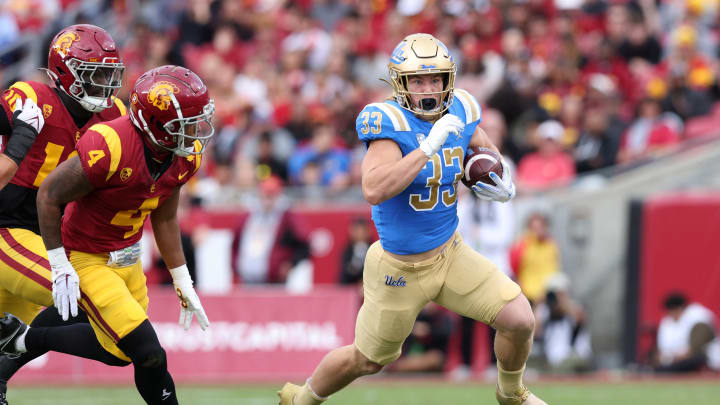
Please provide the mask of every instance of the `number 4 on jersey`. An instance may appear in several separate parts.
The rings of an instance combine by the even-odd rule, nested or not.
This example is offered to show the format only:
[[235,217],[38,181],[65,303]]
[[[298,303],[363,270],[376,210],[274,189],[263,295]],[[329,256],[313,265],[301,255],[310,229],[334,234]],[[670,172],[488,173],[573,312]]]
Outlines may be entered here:
[[88,158],[88,163],[89,167],[91,167],[99,160],[105,156],[105,154],[103,150],[92,150],[88,152],[89,160]]

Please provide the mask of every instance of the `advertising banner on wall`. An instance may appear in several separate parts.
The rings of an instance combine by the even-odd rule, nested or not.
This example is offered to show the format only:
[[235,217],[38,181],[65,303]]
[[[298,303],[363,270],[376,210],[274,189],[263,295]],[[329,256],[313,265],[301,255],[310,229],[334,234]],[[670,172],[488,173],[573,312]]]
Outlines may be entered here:
[[[213,296],[200,296],[211,323],[210,328],[203,332],[194,320],[190,330],[185,331],[178,323],[180,309],[177,297],[170,288],[157,287],[150,290],[150,319],[167,354],[170,371],[178,382],[221,382],[267,380],[286,378],[302,378],[308,376],[325,354],[334,348],[353,343],[355,318],[360,303],[355,288],[316,288],[310,294],[295,295],[287,293],[281,288],[236,289],[228,294]],[[133,367],[118,368],[57,353],[49,353],[30,363],[15,376],[13,382],[133,383]]]

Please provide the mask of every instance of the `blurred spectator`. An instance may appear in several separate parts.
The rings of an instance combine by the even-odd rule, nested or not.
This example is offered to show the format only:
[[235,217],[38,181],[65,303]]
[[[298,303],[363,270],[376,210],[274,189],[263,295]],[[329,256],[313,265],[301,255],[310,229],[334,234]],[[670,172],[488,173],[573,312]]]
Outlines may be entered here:
[[665,298],[664,305],[666,314],[660,322],[657,337],[657,355],[654,361],[656,372],[689,372],[701,370],[708,365],[716,369],[720,367],[720,343],[717,338],[716,325],[716,317],[710,310],[698,303],[690,303],[685,295],[680,292],[672,292]]
[[617,154],[619,149],[623,128],[621,122],[611,119],[605,108],[602,107],[590,108],[585,114],[584,119],[584,129],[581,133],[574,149],[574,155],[577,173],[581,173],[604,168],[615,164]]
[[341,271],[339,279],[339,283],[343,285],[358,285],[362,293],[362,287],[363,271],[366,253],[373,240],[371,234],[370,223],[366,218],[358,217],[353,220],[349,228],[349,238],[348,243],[343,253],[341,263]]
[[309,246],[305,238],[301,234],[297,218],[288,210],[289,206],[288,199],[284,196],[282,182],[278,178],[270,177],[259,184],[260,200],[256,205],[249,207],[249,215],[239,230],[234,243],[234,265],[241,282],[247,284],[270,283],[284,283],[292,268],[303,260],[308,258],[310,253]]
[[657,38],[651,33],[643,16],[638,14],[635,14],[630,17],[630,25],[626,28],[628,33],[627,36],[621,44],[618,50],[619,54],[629,62],[636,58],[643,59],[652,64],[658,64],[662,55],[662,48]]
[[261,180],[271,177],[277,177],[287,184],[288,178],[286,162],[278,158],[275,152],[275,148],[273,142],[273,135],[269,132],[266,131],[261,134],[257,143],[257,152],[255,161],[256,165],[257,178]]
[[569,295],[569,280],[565,274],[557,272],[547,281],[547,291],[545,301],[536,307],[536,324],[535,339],[541,341],[543,352],[550,371],[561,373],[586,371],[591,367],[592,355],[591,341],[584,311]]
[[186,9],[180,16],[178,25],[180,28],[172,50],[171,63],[178,65],[186,65],[183,53],[185,45],[189,44],[194,45],[200,45],[208,43],[212,40],[214,31],[215,15],[219,2],[212,2],[212,0],[190,0]]
[[[311,141],[306,145],[300,147],[288,162],[288,170],[290,178],[295,184],[305,184],[314,185],[318,179],[320,185],[329,187],[334,190],[341,190],[347,187],[349,178],[349,168],[350,158],[347,150],[336,145],[336,137],[332,125],[317,125],[313,131]],[[318,176],[308,176],[306,166],[311,163],[317,168]]]
[[547,282],[552,276],[561,270],[561,259],[559,249],[549,232],[549,219],[543,213],[535,212],[528,217],[525,233],[513,244],[510,254],[511,265],[521,288],[526,297],[534,304],[541,302],[545,299]]
[[645,157],[654,152],[675,144],[680,141],[680,135],[682,131],[682,122],[678,116],[672,113],[662,113],[662,109],[659,101],[652,98],[644,98],[637,108],[636,118],[630,125],[623,137],[617,161],[624,163],[631,162]]
[[520,161],[518,166],[517,181],[519,190],[527,192],[545,189],[550,187],[568,184],[575,178],[575,166],[572,158],[563,148],[561,142],[565,134],[565,129],[559,122],[552,120],[541,123],[535,131],[538,144],[538,151],[525,156]]
[[385,367],[385,371],[390,372],[438,372],[443,371],[447,357],[449,339],[452,332],[452,318],[444,309],[433,302],[429,302],[420,312],[413,327],[412,331],[404,343],[401,357],[389,365]]
[[233,202],[237,197],[237,186],[234,174],[235,170],[233,166],[223,161],[218,161],[213,169],[213,176],[208,176],[197,181],[193,186],[193,192],[201,201],[203,205],[209,207],[226,205]]

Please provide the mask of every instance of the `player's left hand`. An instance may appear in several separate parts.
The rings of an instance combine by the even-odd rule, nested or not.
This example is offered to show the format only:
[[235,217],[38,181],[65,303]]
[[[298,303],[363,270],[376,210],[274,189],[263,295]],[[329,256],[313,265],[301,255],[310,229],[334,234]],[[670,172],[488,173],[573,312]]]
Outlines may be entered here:
[[192,321],[193,315],[197,315],[197,320],[201,328],[204,330],[209,326],[209,321],[198,296],[193,287],[193,283],[186,265],[169,270],[172,276],[175,290],[181,303],[181,308],[179,324],[183,326],[185,330],[189,329]]
[[33,130],[36,136],[41,131],[44,125],[44,117],[42,111],[31,98],[27,98],[23,104],[16,100],[14,111],[13,109],[13,120],[16,120],[24,124]]
[[493,172],[489,173],[490,178],[495,184],[495,185],[479,182],[472,186],[472,189],[475,193],[477,197],[482,199],[503,202],[507,202],[515,196],[516,192],[515,186],[513,182],[509,166],[506,163],[504,158],[501,161],[503,168],[502,178]]
[[78,300],[81,298],[79,285],[80,281],[76,271],[68,260],[63,246],[48,251],[48,260],[50,264],[52,276],[52,295],[55,306],[64,321],[68,320],[70,316],[74,317],[78,315]]

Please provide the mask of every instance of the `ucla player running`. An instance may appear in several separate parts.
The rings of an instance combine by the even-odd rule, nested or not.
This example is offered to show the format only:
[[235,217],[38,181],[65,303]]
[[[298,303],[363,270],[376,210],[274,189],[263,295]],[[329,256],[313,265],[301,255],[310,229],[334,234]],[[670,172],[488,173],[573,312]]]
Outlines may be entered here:
[[[546,405],[523,385],[522,376],[532,341],[534,318],[528,302],[518,287],[492,263],[463,242],[456,230],[458,222],[456,210],[457,184],[462,176],[462,162],[468,146],[488,147],[497,150],[480,127],[481,111],[475,99],[466,91],[454,88],[455,66],[446,47],[438,40],[429,34],[414,34],[405,38],[393,52],[389,67],[395,99],[366,106],[358,116],[356,126],[359,137],[368,145],[368,151],[362,163],[362,188],[364,196],[372,205],[373,218],[380,238],[367,252],[363,276],[364,302],[357,319],[354,344],[336,349],[327,354],[303,387],[287,383],[279,393],[281,405],[317,405],[360,376],[376,373],[400,356],[402,344],[411,331],[419,311],[430,300],[458,313],[490,325],[498,330],[495,346],[498,363],[498,385],[495,398],[503,405]],[[478,197],[504,202],[513,198],[515,191],[508,168],[504,166],[503,177],[493,176],[494,185],[477,184],[473,189]]]

